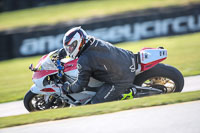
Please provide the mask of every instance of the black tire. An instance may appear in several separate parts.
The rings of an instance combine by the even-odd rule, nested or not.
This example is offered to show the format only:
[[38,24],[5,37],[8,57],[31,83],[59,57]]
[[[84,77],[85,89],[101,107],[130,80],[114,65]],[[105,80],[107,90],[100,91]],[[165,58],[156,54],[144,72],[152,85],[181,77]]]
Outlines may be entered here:
[[176,69],[176,68],[169,65],[159,63],[159,64],[154,67],[153,68],[142,73],[136,76],[134,83],[136,85],[140,86],[147,80],[153,77],[163,77],[167,78],[171,80],[175,83],[175,90],[172,92],[181,92],[184,86],[184,80],[183,76],[180,71]]
[[37,94],[34,93],[29,90],[26,94],[23,101],[24,103],[25,108],[30,112],[36,111],[31,103],[32,100]]
[[51,96],[51,102],[50,100],[48,104],[47,105],[44,99],[44,97],[45,95],[36,94],[30,91],[32,90],[29,90],[26,94],[23,101],[24,103],[25,108],[30,112],[44,110],[51,108],[53,109],[54,108],[61,108],[71,106],[67,103],[66,103],[60,99],[58,98],[52,98]]

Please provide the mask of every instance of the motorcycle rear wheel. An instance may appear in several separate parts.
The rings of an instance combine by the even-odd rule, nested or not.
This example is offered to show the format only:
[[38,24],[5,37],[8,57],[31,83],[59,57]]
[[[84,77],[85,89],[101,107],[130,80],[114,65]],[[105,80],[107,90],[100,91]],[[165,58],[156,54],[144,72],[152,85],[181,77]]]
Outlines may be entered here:
[[184,86],[184,80],[183,76],[179,70],[174,67],[164,64],[160,63],[154,67],[153,68],[142,73],[136,76],[134,83],[136,85],[140,86],[151,87],[163,90],[163,93],[170,93],[177,92],[181,92]]

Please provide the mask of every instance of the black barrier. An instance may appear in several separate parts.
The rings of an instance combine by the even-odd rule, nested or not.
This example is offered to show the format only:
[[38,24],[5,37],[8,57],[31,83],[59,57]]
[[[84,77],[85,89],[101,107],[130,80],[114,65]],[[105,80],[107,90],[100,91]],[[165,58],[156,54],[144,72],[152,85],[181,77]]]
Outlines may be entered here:
[[6,45],[0,52],[4,50],[4,54],[1,54],[1,59],[17,57],[23,57],[36,55],[40,54],[44,54],[54,50],[62,47],[62,39],[66,31],[75,26],[81,25],[83,29],[85,29],[87,33],[101,39],[108,41],[112,43],[116,43],[130,41],[136,41],[144,39],[165,36],[179,35],[188,33],[199,32],[200,30],[200,5],[190,5],[188,6],[176,7],[160,8],[129,12],[121,14],[114,15],[102,17],[98,17],[89,19],[85,19],[67,22],[68,23],[62,23],[52,26],[41,26],[29,28],[23,28],[10,31],[5,31],[0,34],[0,38],[1,46]]
[[9,38],[12,36],[10,35],[6,35],[2,33],[0,33],[0,60],[8,59],[11,58],[15,57],[11,51],[13,44],[11,41],[13,39]]
[[6,11],[10,11],[22,9],[28,8],[39,7],[49,5],[64,3],[71,2],[81,1],[79,0],[0,0],[0,12]]

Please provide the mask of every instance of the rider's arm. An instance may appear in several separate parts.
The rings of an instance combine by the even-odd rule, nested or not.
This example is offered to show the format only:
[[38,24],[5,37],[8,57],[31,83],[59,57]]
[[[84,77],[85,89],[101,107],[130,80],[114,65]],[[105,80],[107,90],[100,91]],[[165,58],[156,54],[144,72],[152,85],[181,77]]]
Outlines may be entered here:
[[89,63],[89,61],[87,57],[83,57],[81,56],[78,61],[77,65],[78,71],[79,71],[77,80],[72,84],[70,86],[70,90],[75,93],[78,92],[82,91],[83,89],[84,88],[88,86],[89,81],[92,71],[92,69]]

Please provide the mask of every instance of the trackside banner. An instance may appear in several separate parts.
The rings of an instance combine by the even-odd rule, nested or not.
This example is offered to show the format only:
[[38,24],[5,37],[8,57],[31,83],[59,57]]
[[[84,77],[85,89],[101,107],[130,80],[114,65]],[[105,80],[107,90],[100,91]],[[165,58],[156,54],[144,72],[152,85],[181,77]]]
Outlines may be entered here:
[[1,33],[0,34],[1,45],[6,45],[3,52],[8,54],[4,54],[0,59],[8,58],[29,56],[48,53],[49,52],[62,47],[62,39],[66,31],[75,26],[82,26],[82,28],[86,30],[87,33],[96,37],[110,42],[115,44],[115,43],[131,41],[136,41],[144,39],[165,36],[179,35],[184,34],[198,32],[200,31],[200,5],[188,5],[190,6],[151,9],[139,11],[129,12],[121,14],[115,15],[82,20],[73,21],[66,23],[62,23],[52,26],[44,26],[32,28],[27,28],[15,30],[7,32],[6,31]]

